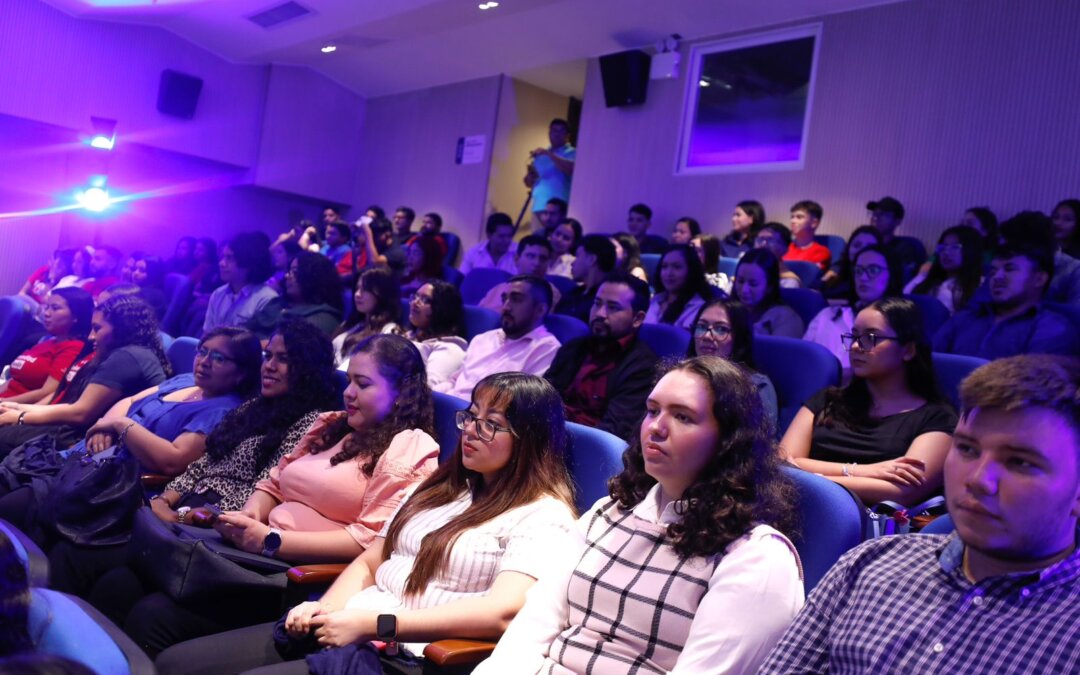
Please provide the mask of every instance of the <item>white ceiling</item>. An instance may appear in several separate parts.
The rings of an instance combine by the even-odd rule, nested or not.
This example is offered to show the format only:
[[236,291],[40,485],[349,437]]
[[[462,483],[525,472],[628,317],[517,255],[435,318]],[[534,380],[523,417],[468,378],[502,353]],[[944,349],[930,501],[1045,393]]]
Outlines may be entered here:
[[[905,0],[501,0],[498,8],[482,11],[477,6],[484,0],[295,0],[313,13],[265,30],[246,18],[280,4],[286,0],[41,0],[72,15],[87,19],[158,25],[230,61],[253,64],[276,63],[311,67],[368,98],[505,73],[566,95],[582,96],[586,59],[619,50],[648,46],[675,32],[690,40]],[[323,54],[319,49],[329,42],[339,47],[335,53]]]

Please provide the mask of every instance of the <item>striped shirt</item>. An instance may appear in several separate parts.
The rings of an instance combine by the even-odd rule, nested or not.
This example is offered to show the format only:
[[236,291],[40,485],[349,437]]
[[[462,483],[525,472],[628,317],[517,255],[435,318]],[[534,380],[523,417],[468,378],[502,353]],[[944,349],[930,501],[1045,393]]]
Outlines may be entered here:
[[987,578],[973,584],[962,571],[964,545],[955,533],[948,535],[908,535],[882,538],[867,542],[845,554],[810,595],[806,605],[761,670],[763,674],[794,673],[905,673],[1080,673],[1080,550],[1045,570]]

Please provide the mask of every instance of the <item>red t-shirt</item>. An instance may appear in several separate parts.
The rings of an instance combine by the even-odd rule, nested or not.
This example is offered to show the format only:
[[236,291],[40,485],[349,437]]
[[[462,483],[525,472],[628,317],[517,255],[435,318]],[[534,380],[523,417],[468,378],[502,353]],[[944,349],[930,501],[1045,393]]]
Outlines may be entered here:
[[28,295],[39,303],[43,303],[47,294],[51,288],[48,277],[49,265],[46,264],[36,270],[27,280],[28,288]]
[[51,403],[62,403],[67,393],[66,389],[74,379],[78,372],[90,362],[96,353],[92,352],[73,365],[68,370],[64,376],[60,389],[64,390],[60,396],[54,399]]
[[57,341],[54,337],[39,343],[17,357],[11,364],[11,380],[6,390],[0,394],[0,398],[8,398],[41,388],[49,377],[60,381],[83,347],[85,342],[78,340]]
[[831,261],[831,254],[828,248],[816,242],[812,242],[807,248],[798,248],[794,242],[789,245],[788,251],[782,259],[790,261],[805,261],[815,263],[824,271],[828,269]]

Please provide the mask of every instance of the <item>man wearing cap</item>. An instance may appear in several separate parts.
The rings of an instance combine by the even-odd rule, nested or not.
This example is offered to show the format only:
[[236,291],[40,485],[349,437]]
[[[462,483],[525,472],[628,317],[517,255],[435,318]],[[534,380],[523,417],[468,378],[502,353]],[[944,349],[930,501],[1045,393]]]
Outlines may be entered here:
[[902,203],[892,197],[887,196],[878,200],[868,202],[866,207],[870,214],[870,222],[882,235],[885,248],[901,263],[905,283],[913,278],[919,267],[927,258],[925,248],[919,240],[912,237],[899,237],[894,234],[904,218],[905,211]]
[[911,534],[873,539],[847,552],[810,594],[803,609],[759,671],[759,675],[874,673],[880,675],[927,673],[1076,673],[1080,667],[1080,552],[1077,547],[1080,506],[1080,361],[1065,357],[1030,355],[997,360],[981,367],[960,384],[961,415],[943,465],[944,492],[955,531],[949,534]]

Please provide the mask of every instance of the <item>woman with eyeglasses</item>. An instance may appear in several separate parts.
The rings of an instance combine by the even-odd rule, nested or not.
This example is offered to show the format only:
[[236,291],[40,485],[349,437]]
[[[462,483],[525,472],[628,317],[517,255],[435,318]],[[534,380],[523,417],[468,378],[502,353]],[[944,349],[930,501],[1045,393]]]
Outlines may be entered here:
[[282,318],[299,318],[313,324],[329,336],[333,334],[342,319],[342,287],[336,268],[328,258],[320,254],[300,250],[289,263],[284,278],[285,294],[274,298],[255,313],[246,326],[262,339],[267,339]]
[[[386,523],[408,494],[436,469],[439,449],[434,437],[433,406],[422,359],[414,346],[401,336],[377,335],[363,340],[350,355],[348,374],[349,384],[344,393],[345,411],[323,413],[297,445],[254,489],[240,510],[224,512],[213,524],[223,539],[244,552],[291,562],[341,562],[352,560],[373,546]],[[180,641],[269,620],[279,615],[281,593],[268,592],[243,603],[228,604],[215,599],[181,604],[163,592],[156,591],[137,601],[121,625],[147,653],[154,654]]]
[[388,658],[390,672],[419,672],[423,643],[444,638],[496,640],[524,603],[526,593],[571,543],[574,513],[571,483],[563,459],[568,443],[562,402],[557,392],[541,378],[520,373],[498,373],[481,380],[474,389],[469,409],[457,413],[456,424],[462,431],[461,442],[450,457],[410,497],[363,554],[353,562],[322,597],[290,609],[282,629],[295,640],[311,639],[311,648],[334,647],[306,660],[284,661],[272,646],[273,626],[266,624],[180,645],[161,655],[156,664],[163,675],[193,672],[235,673],[262,666],[260,674],[326,672],[334,663],[343,673],[352,648],[368,651],[367,642],[377,639],[400,644],[400,655]]
[[940,236],[929,271],[919,273],[904,287],[904,294],[917,294],[935,297],[952,313],[965,308],[983,282],[983,252],[981,235],[971,227],[961,225],[948,228]]
[[378,267],[368,269],[362,272],[357,281],[353,298],[355,311],[343,322],[332,337],[336,365],[339,370],[346,370],[349,362],[348,356],[354,347],[369,336],[380,334],[400,333],[399,321],[401,313],[401,286],[391,271],[385,268]]
[[579,520],[575,540],[563,555],[547,555],[548,570],[489,658],[474,671],[475,675],[699,673],[755,673],[803,605],[804,597],[800,560],[790,540],[795,510],[793,490],[783,473],[756,388],[743,370],[725,359],[704,356],[684,360],[665,373],[649,394],[639,432],[623,456],[624,471],[609,481],[610,496],[602,498]]
[[[240,510],[257,482],[267,479],[272,468],[295,447],[323,410],[334,409],[337,397],[332,381],[333,362],[329,340],[315,327],[299,319],[283,320],[260,355],[257,340],[249,333],[234,328],[215,331],[215,335],[228,337],[230,331],[237,331],[230,341],[235,343],[244,334],[248,335],[238,350],[210,343],[211,336],[204,337],[195,370],[226,358],[250,365],[252,348],[257,369],[254,381],[237,391],[248,400],[229,411],[205,435],[205,451],[165,486],[163,492],[149,500],[149,509],[164,522],[190,524],[206,517],[205,505],[215,505],[224,511]],[[60,542],[49,552],[52,587],[65,592],[87,596],[90,602],[116,621],[122,621],[135,598],[142,595],[140,582],[128,567],[128,545],[85,547]],[[210,367],[221,375],[227,374],[229,361]],[[107,573],[108,580],[97,583]]]
[[876,227],[869,225],[864,225],[855,229],[849,237],[845,246],[837,271],[827,270],[820,280],[820,288],[823,295],[826,299],[846,300],[851,296],[854,286],[853,271],[854,259],[861,250],[869,246],[877,246],[882,247],[884,243],[883,235]]
[[853,379],[846,387],[825,389],[810,399],[796,416],[783,438],[780,448],[790,462],[804,470],[816,473],[847,487],[870,506],[888,499],[910,507],[941,491],[943,462],[958,418],[939,393],[931,360],[931,349],[917,305],[905,298],[890,297],[875,301],[859,312],[850,330],[840,337],[845,349],[849,351]]
[[451,377],[460,371],[463,364],[468,343],[460,334],[463,311],[463,303],[458,287],[448,282],[436,280],[422,285],[410,298],[408,315],[410,328],[405,335],[419,350],[425,362],[429,384],[433,390],[449,381]]
[[856,255],[852,269],[854,285],[844,304],[824,308],[812,319],[803,336],[805,340],[815,342],[829,349],[840,362],[845,382],[850,376],[851,368],[848,351],[842,343],[841,336],[850,333],[857,313],[872,303],[883,298],[901,295],[902,277],[898,261],[880,246],[866,246]]
[[748,308],[734,298],[718,298],[706,303],[696,317],[692,326],[693,339],[688,349],[687,356],[717,356],[738,364],[746,369],[748,375],[758,391],[769,423],[775,428],[778,415],[778,402],[776,390],[769,377],[755,369],[753,354],[753,326]]
[[802,337],[805,326],[803,319],[789,306],[781,298],[780,261],[767,248],[757,248],[748,252],[741,258],[737,267],[733,289],[733,295],[743,303],[750,312],[755,334],[773,335],[784,337],[798,338]]

